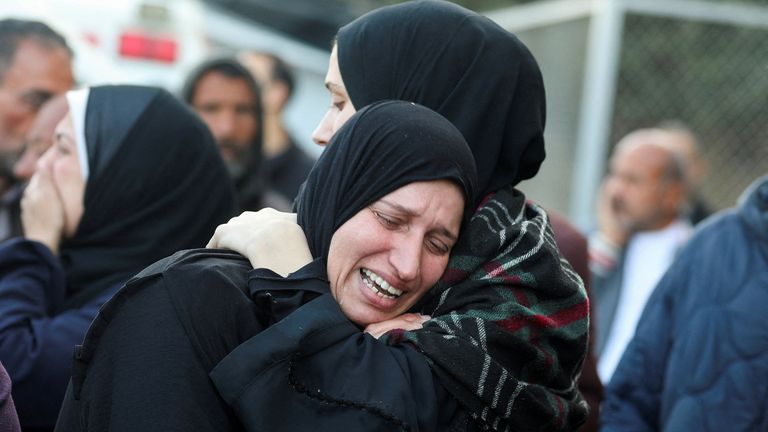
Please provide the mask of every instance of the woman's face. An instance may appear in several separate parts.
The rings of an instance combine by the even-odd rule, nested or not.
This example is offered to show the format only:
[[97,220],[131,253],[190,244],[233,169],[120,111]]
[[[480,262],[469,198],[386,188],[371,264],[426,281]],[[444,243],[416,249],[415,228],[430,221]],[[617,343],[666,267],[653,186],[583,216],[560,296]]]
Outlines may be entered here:
[[78,157],[78,149],[76,144],[72,117],[68,114],[65,118],[60,121],[56,128],[53,145],[42,155],[37,165],[37,170],[45,170],[49,172],[55,189],[60,199],[63,209],[64,218],[63,237],[68,238],[73,237],[82,216],[84,209],[84,203],[85,184]]
[[350,320],[361,326],[393,318],[409,310],[438,280],[445,270],[451,249],[458,237],[464,203],[463,196],[458,186],[446,179],[412,183],[395,190],[359,212],[336,230],[331,241],[327,265],[332,294]]
[[314,142],[319,145],[323,146],[327,145],[331,138],[336,132],[356,111],[348,95],[341,76],[338,62],[337,45],[334,45],[330,56],[329,65],[325,80],[325,86],[329,90],[331,98],[331,102],[325,115],[314,131],[312,137]]

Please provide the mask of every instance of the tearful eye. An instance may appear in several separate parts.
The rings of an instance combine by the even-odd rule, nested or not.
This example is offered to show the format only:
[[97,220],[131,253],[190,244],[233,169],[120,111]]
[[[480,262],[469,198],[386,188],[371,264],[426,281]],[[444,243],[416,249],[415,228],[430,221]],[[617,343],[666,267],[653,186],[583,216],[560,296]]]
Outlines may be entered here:
[[427,249],[432,253],[436,255],[444,255],[450,253],[450,247],[444,243],[440,241],[436,240],[427,240]]
[[371,210],[378,220],[385,228],[392,229],[399,227],[400,221],[387,215],[375,210],[371,209]]

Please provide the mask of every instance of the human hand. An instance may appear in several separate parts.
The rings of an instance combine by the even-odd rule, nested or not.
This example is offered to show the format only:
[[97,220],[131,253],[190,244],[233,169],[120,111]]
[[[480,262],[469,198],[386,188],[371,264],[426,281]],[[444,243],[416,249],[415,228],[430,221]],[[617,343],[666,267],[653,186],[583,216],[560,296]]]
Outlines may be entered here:
[[65,216],[61,199],[54,185],[49,171],[45,169],[38,169],[25,189],[21,202],[21,221],[26,239],[39,241],[49,247],[55,255],[58,251],[59,244],[63,233]]
[[597,218],[599,233],[603,240],[609,243],[614,247],[619,248],[626,244],[629,234],[621,224],[616,213],[613,202],[614,198],[614,194],[608,177],[601,184],[598,195]]
[[303,231],[297,223],[295,213],[280,212],[271,208],[266,208],[255,212],[245,212],[233,218],[227,223],[217,227],[213,236],[205,247],[212,248],[220,248],[233,250],[247,257],[254,268],[267,268],[285,277],[313,260]]
[[397,329],[410,330],[417,330],[422,328],[424,322],[428,321],[431,317],[426,315],[422,315],[413,313],[407,313],[388,320],[376,323],[369,324],[363,331],[370,334],[375,338],[378,339],[384,334],[391,330]]

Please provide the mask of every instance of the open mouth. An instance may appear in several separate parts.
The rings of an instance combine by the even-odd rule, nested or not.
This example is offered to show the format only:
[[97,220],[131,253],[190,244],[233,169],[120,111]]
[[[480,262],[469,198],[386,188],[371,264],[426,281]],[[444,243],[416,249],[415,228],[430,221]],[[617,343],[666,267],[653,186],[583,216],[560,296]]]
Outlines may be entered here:
[[395,299],[400,297],[404,292],[393,287],[385,280],[373,272],[365,268],[361,268],[360,271],[363,282],[375,293],[382,298]]

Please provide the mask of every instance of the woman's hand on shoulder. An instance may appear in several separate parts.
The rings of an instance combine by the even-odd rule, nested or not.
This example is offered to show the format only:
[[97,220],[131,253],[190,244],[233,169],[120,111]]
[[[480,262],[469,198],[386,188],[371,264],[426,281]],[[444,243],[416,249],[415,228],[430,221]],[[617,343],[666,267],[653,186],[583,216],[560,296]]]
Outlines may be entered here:
[[255,212],[245,212],[231,219],[225,224],[219,225],[206,247],[228,249],[235,251],[247,257],[254,268],[267,268],[285,277],[313,260],[302,228],[297,223],[295,213],[287,213],[278,211],[271,208],[266,208]]
[[64,213],[62,201],[57,192],[50,174],[47,170],[38,170],[32,178],[25,189],[21,202],[21,218],[24,234],[27,239],[39,241],[47,246],[54,254],[58,253],[58,248],[64,227]]
[[406,313],[397,317],[381,322],[370,324],[365,328],[364,332],[368,333],[377,339],[391,330],[398,329],[402,329],[407,331],[412,330],[417,330],[422,328],[424,322],[428,321],[431,317],[426,315],[422,315],[414,313]]

